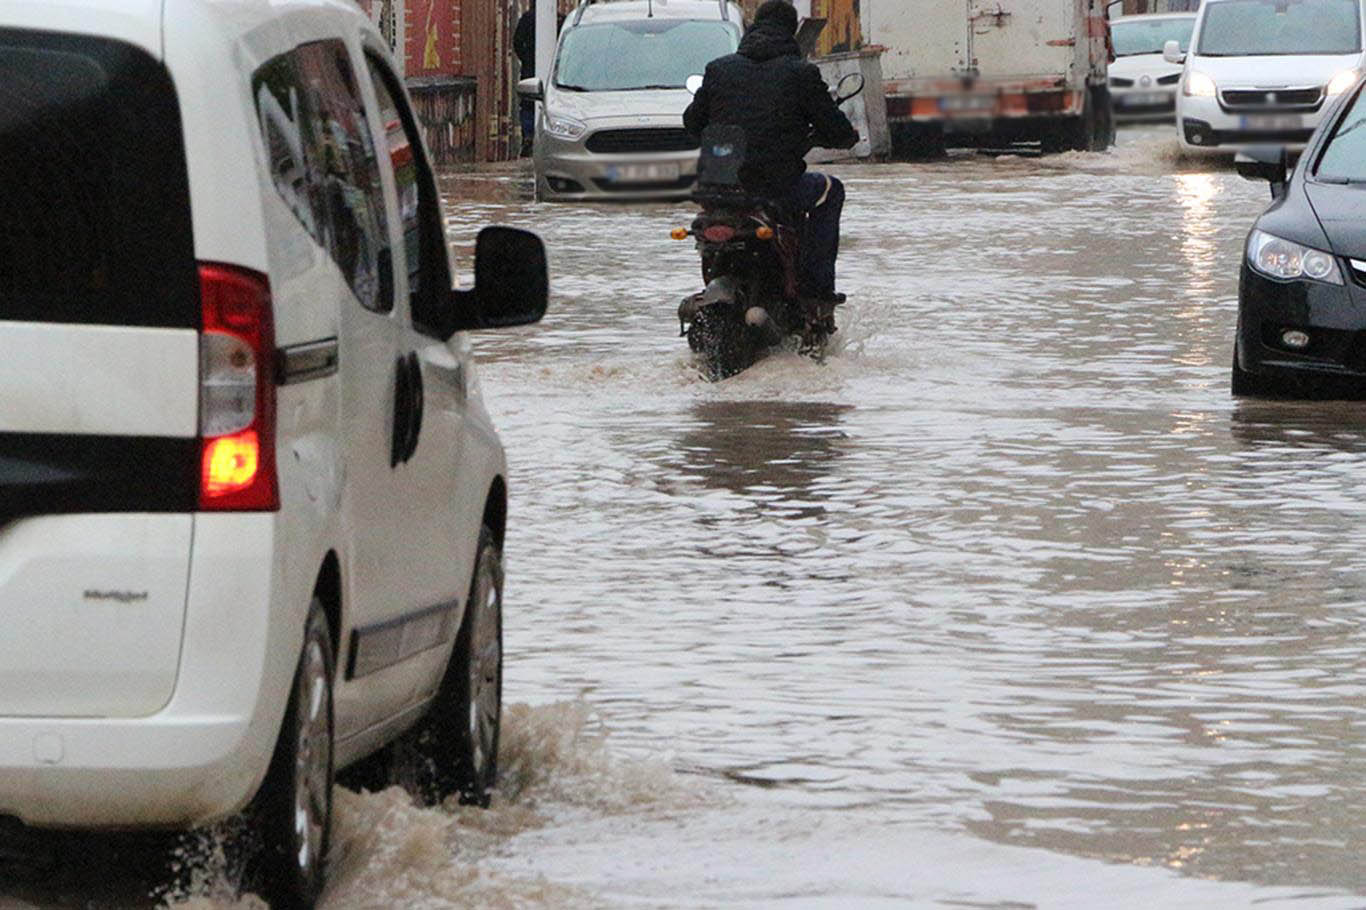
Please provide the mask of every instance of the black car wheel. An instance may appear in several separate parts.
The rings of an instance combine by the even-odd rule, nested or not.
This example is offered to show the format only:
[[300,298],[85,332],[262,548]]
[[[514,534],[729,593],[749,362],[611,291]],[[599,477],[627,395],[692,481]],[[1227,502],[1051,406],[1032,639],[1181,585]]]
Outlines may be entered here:
[[322,891],[331,826],[334,733],[332,687],[335,663],[328,623],[321,601],[315,597],[311,605],[302,650],[282,728],[267,776],[248,814],[253,819],[261,841],[259,857],[261,888],[275,910],[295,910],[313,907]]
[[[501,719],[503,570],[500,550],[490,529],[484,527],[481,534],[468,603],[447,670],[428,715],[400,749],[400,765],[408,767],[409,773],[400,773],[427,803],[437,803],[454,794],[462,804],[488,807],[496,780]],[[403,752],[416,752],[417,762],[406,761]]]

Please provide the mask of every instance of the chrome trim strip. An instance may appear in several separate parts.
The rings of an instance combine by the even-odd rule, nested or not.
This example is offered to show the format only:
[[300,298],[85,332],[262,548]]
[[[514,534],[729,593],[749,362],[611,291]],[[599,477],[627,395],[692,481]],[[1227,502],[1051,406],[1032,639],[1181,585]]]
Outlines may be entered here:
[[347,679],[358,679],[395,665],[426,651],[450,641],[455,633],[455,622],[460,606],[458,600],[420,610],[411,614],[352,631],[347,666]]
[[277,349],[277,385],[288,385],[326,377],[335,374],[339,367],[339,347],[337,338],[333,337]]

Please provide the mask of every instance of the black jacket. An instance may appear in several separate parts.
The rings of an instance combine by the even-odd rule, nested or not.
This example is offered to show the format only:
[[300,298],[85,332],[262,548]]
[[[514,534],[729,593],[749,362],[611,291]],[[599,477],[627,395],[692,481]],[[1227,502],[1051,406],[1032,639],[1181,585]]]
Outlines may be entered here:
[[858,133],[830,96],[817,66],[804,61],[796,40],[783,29],[760,24],[744,37],[737,53],[712,61],[706,68],[704,83],[683,115],[686,129],[696,137],[710,124],[739,125],[746,133],[746,158],[739,175],[748,192],[773,197],[786,195],[806,169],[804,154],[812,147],[851,149],[858,141]]

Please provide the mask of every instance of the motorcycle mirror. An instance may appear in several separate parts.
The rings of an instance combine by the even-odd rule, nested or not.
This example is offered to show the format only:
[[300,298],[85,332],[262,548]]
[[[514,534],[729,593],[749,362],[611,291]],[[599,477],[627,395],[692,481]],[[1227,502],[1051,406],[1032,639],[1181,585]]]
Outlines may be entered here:
[[839,82],[835,90],[835,98],[837,103],[842,103],[856,96],[863,91],[865,84],[865,78],[861,73],[855,72],[845,75]]
[[687,77],[685,83],[685,87],[690,94],[695,95],[700,89],[705,78],[700,74],[694,74]]

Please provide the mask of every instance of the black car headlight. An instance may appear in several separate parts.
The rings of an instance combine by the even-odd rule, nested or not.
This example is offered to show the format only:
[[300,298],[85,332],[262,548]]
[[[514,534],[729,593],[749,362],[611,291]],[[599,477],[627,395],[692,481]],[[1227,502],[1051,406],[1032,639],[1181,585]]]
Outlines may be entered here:
[[1301,245],[1256,229],[1252,232],[1248,244],[1248,261],[1255,270],[1270,277],[1282,280],[1304,278],[1336,285],[1344,284],[1342,273],[1334,256],[1330,253]]

